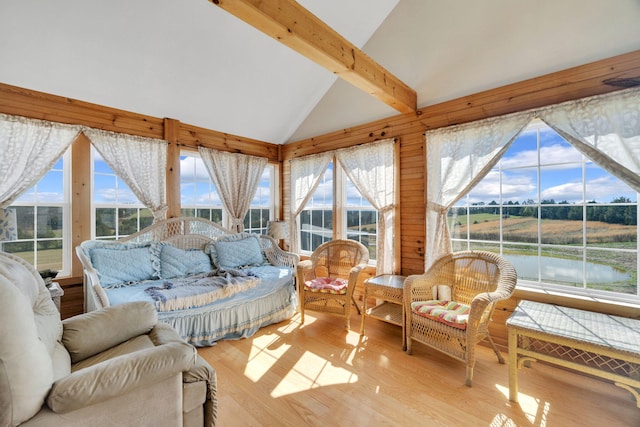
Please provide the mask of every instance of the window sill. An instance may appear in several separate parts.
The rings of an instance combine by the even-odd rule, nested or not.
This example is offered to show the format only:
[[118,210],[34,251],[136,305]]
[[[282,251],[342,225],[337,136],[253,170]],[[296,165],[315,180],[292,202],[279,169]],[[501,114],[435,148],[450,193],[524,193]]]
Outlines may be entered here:
[[600,297],[561,293],[547,289],[543,289],[518,285],[514,293],[514,297],[519,300],[523,299],[528,300],[546,303],[556,304],[568,307],[608,314],[625,317],[640,318],[640,302],[627,302],[617,301]]

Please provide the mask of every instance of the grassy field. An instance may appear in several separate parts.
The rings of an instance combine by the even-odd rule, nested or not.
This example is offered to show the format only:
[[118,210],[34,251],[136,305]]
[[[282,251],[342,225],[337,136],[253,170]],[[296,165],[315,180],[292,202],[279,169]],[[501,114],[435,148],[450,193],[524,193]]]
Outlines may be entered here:
[[[62,269],[62,249],[52,249],[48,250],[43,250],[38,252],[38,264],[37,269],[40,270],[50,269],[58,271]],[[33,252],[17,252],[12,254],[17,256],[32,264],[34,261]]]
[[[591,221],[586,223],[587,249],[593,248],[587,252],[587,262],[606,265],[630,275],[629,280],[620,283],[594,284],[592,288],[627,293],[636,293],[637,275],[637,254],[597,250],[597,248],[635,249],[637,245],[637,227]],[[583,222],[567,220],[542,220],[540,226],[540,243],[552,245],[576,246],[576,249],[558,247],[556,248],[542,247],[542,255],[551,257],[578,260],[582,258],[581,249],[583,242]],[[449,219],[452,238],[466,239],[467,232],[472,240],[499,241],[500,216],[495,214],[476,214],[468,216],[469,226],[467,226],[467,215]],[[538,222],[536,218],[511,216],[503,219],[503,242],[538,244]],[[537,255],[538,251],[537,246],[504,245],[505,253],[525,255]],[[495,251],[495,246],[487,249]]]

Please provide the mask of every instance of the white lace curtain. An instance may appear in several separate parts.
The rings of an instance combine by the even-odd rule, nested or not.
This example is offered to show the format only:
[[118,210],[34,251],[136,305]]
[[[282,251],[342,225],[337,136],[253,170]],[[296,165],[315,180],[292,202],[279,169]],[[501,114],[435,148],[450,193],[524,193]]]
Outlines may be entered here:
[[427,150],[427,216],[425,268],[429,267],[436,258],[451,251],[450,235],[446,221],[446,211],[490,171],[525,126],[535,117],[540,118],[586,156],[612,174],[625,182],[636,190],[640,192],[640,87],[607,94],[563,103],[547,107],[427,132],[425,136]]
[[81,126],[68,125],[8,115],[0,113],[0,150],[2,154],[0,162],[0,207],[6,207],[10,204],[25,191],[37,183],[53,166],[81,131]]
[[233,231],[242,232],[244,228],[244,220],[256,191],[261,177],[268,160],[265,158],[234,153],[223,152],[199,146],[199,152],[209,174],[214,183],[222,201],[223,207],[228,214],[227,227]]
[[155,221],[165,219],[168,207],[166,203],[166,172],[168,143],[162,140],[104,131],[85,127],[84,132],[99,153],[116,174],[125,182],[140,201],[151,210]]
[[291,250],[295,252],[300,252],[300,244],[298,236],[298,217],[305,205],[312,196],[320,181],[333,156],[333,152],[319,153],[321,154],[307,156],[296,158],[290,160],[291,180],[291,201],[290,240]]
[[355,186],[360,192],[379,213],[378,240],[376,257],[377,261],[377,274],[392,274],[394,270],[394,222],[396,199],[395,151],[393,138],[387,140],[336,151],[336,157]]

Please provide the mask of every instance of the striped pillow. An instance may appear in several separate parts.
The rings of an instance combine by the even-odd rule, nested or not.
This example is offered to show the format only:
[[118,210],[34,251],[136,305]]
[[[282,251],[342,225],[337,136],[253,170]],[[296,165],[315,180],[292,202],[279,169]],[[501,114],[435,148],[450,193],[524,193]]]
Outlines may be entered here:
[[311,292],[328,293],[339,295],[346,294],[347,291],[348,281],[344,279],[340,278],[334,278],[326,277],[324,278],[316,278],[312,280],[305,282],[305,290],[311,291]]
[[462,330],[466,329],[470,310],[470,306],[452,301],[430,300],[426,301],[420,301],[412,302],[411,306],[412,312],[420,316],[434,320]]

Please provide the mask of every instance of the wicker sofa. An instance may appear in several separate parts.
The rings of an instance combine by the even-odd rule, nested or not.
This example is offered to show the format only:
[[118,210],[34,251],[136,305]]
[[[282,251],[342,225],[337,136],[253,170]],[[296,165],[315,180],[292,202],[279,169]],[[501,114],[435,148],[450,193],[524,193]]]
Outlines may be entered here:
[[[135,301],[149,301],[157,307],[159,320],[173,326],[185,340],[196,346],[209,346],[222,339],[236,339],[249,337],[262,327],[288,319],[294,314],[297,306],[297,295],[294,284],[294,272],[299,259],[297,255],[281,250],[273,239],[263,235],[244,233],[232,233],[207,219],[182,217],[161,221],[125,238],[115,241],[87,240],[75,249],[83,265],[84,273],[85,311]],[[199,294],[181,295],[183,291],[196,289]]]

